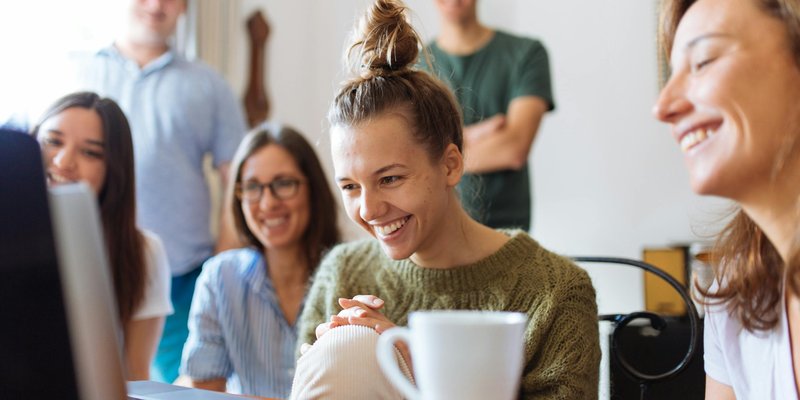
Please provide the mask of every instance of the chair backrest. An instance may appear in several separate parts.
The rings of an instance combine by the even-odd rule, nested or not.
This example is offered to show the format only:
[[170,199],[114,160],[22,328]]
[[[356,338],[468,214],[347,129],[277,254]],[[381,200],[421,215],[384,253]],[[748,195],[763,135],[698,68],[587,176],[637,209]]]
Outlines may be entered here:
[[610,322],[610,327],[606,324],[601,324],[601,339],[610,334],[611,342],[603,352],[603,365],[601,369],[601,377],[600,398],[608,398],[608,386],[610,382],[608,367],[610,360],[618,364],[627,377],[635,382],[640,386],[642,399],[650,385],[672,379],[685,370],[694,357],[700,340],[700,319],[694,303],[684,287],[668,274],[656,266],[645,262],[623,258],[581,256],[571,257],[577,263],[600,263],[627,266],[642,269],[647,273],[651,273],[666,281],[681,297],[686,304],[690,331],[689,345],[684,356],[679,363],[669,370],[658,373],[648,373],[640,371],[625,357],[621,349],[623,327],[636,320],[647,319],[651,328],[661,332],[668,324],[667,320],[656,314],[644,311],[633,312],[626,314],[607,314],[599,315],[599,320]]

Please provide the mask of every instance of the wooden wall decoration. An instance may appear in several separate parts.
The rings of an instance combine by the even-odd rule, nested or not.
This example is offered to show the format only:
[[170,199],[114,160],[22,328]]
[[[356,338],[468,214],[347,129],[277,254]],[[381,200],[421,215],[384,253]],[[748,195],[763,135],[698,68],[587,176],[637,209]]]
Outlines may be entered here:
[[270,27],[261,11],[255,11],[248,19],[246,24],[250,43],[250,57],[248,79],[244,101],[244,106],[247,116],[249,126],[253,128],[268,118],[270,110],[270,103],[266,93],[266,82],[264,78],[265,62],[265,49],[267,40],[270,34]]

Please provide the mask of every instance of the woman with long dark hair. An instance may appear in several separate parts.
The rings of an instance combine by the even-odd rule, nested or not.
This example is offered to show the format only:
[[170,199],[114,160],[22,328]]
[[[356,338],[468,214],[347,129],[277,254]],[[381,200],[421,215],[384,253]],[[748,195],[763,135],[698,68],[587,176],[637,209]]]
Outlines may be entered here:
[[133,149],[130,127],[124,114],[114,101],[90,92],[78,92],[62,97],[47,110],[31,133],[41,144],[48,184],[55,185],[79,182],[85,182],[97,195],[106,248],[111,268],[120,321],[123,327],[128,380],[145,380],[149,378],[149,367],[161,334],[165,317],[173,311],[169,297],[170,283],[169,266],[161,241],[151,233],[138,229],[136,223],[135,184]]
[[230,200],[235,228],[245,248],[226,251],[207,261],[198,280],[189,318],[189,337],[184,349],[181,373],[189,378],[192,386],[224,392],[230,383],[231,390],[245,394],[279,398],[288,398],[295,365],[294,351],[298,334],[296,323],[302,309],[309,282],[323,254],[340,240],[336,219],[336,203],[320,163],[313,149],[300,133],[289,127],[270,124],[256,129],[245,137],[239,147],[232,163],[232,179],[227,195],[236,197]]

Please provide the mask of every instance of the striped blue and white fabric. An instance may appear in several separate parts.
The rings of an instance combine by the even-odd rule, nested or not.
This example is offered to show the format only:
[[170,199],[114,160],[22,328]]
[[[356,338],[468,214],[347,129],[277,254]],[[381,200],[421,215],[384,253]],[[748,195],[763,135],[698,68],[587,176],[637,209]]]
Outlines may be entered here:
[[228,387],[231,391],[267,397],[289,398],[295,365],[296,327],[288,324],[278,303],[274,287],[267,273],[267,266],[261,253],[253,249],[238,249],[224,252],[207,261],[197,282],[188,322],[190,333],[184,348],[180,373],[199,381],[222,378],[228,378]]

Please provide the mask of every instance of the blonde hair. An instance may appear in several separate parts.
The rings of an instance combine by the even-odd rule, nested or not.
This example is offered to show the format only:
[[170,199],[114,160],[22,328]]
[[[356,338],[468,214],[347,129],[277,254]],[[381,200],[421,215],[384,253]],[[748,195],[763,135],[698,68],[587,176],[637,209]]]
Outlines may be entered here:
[[331,126],[355,126],[389,112],[399,112],[406,117],[416,139],[424,145],[432,159],[440,157],[448,145],[452,143],[462,150],[463,137],[461,116],[458,104],[447,86],[431,75],[415,67],[422,45],[419,37],[407,18],[407,9],[402,2],[395,0],[378,0],[370,8],[357,26],[352,44],[346,52],[347,63],[354,71],[354,77],[343,84],[330,107],[328,118]]

